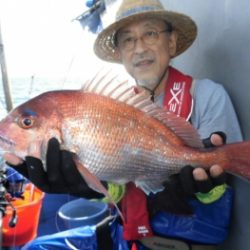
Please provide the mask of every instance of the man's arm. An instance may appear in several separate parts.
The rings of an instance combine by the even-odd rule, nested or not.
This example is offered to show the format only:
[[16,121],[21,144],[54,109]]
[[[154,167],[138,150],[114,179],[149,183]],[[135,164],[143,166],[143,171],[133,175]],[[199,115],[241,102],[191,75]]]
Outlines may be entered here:
[[220,131],[224,132],[227,136],[227,143],[242,141],[242,136],[238,120],[233,106],[229,96],[225,90],[222,85],[218,84],[206,79],[207,80],[197,80],[196,83],[194,93],[194,109],[191,118],[191,122],[193,126],[197,129],[202,139],[203,138],[207,138],[215,131]]

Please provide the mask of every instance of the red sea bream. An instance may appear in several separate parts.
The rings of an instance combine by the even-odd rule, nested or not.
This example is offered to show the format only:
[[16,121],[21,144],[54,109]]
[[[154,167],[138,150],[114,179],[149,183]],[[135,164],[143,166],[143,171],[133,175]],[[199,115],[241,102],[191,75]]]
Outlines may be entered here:
[[[126,183],[130,181],[134,182],[147,193],[159,189],[162,182],[174,173],[178,173],[183,166],[189,165],[207,168],[214,164],[220,164],[224,169],[250,179],[250,141],[226,145],[211,149],[204,149],[196,131],[190,124],[183,119],[178,117],[151,103],[148,97],[145,93],[134,94],[133,88],[121,84],[110,90],[111,83],[100,87],[100,82],[90,85],[84,90],[63,90],[46,92],[28,101],[14,109],[0,123],[0,148],[4,151],[12,152],[23,159],[28,153],[28,148],[32,141],[42,140],[46,146],[49,138],[56,137],[63,148],[74,152],[76,156],[75,160],[80,172],[91,187],[105,193],[100,185],[99,180],[111,181],[120,184]],[[42,155],[45,155],[46,148],[42,147]]]

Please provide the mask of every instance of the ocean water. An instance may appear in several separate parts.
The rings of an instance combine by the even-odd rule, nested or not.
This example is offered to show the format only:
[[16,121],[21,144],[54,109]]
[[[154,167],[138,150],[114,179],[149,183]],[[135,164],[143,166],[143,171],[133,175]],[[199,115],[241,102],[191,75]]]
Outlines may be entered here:
[[[130,85],[134,85],[134,79],[131,78],[121,65],[115,65],[106,63],[106,64],[90,68],[87,72],[85,71],[79,76],[70,73],[63,77],[35,77],[9,78],[13,107],[15,107],[37,95],[47,91],[53,90],[68,89],[80,89],[85,83],[94,78],[97,74],[100,80],[104,76],[108,76],[103,80],[103,84],[110,82],[108,79],[112,79],[115,77],[113,84],[118,84],[126,81]],[[0,119],[4,117],[7,113],[2,81],[0,73]]]
[[[80,79],[75,79],[53,78],[36,78],[16,78],[10,79],[11,98],[13,104],[13,108],[30,99],[35,96],[44,92],[52,90],[67,89],[75,89],[79,88],[83,85],[86,80]],[[0,119],[7,115],[6,104],[1,78],[0,79]]]

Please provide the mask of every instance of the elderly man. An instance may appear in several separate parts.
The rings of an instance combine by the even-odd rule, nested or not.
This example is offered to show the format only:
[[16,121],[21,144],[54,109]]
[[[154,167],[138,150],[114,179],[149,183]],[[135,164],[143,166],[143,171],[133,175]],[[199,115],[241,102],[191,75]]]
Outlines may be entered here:
[[[96,55],[105,61],[123,64],[128,72],[135,80],[137,84],[136,92],[145,89],[150,94],[153,101],[165,107],[170,111],[189,120],[198,131],[206,146],[221,145],[225,140],[226,133],[228,143],[242,140],[240,129],[231,101],[222,86],[210,80],[202,80],[194,79],[170,66],[171,59],[183,53],[195,40],[197,33],[197,27],[193,20],[185,15],[165,10],[158,0],[124,0],[117,12],[116,21],[103,30],[97,37],[94,47]],[[215,165],[207,172],[200,168],[185,167],[181,173],[175,176],[166,184],[166,188],[157,194],[147,197],[137,188],[129,183],[126,187],[126,192],[115,198],[121,201],[122,206],[126,211],[126,222],[123,229],[123,237],[131,242],[153,234],[161,237],[159,242],[142,240],[143,244],[153,248],[155,244],[168,244],[174,249],[215,249],[207,245],[219,243],[225,239],[231,203],[231,192],[225,184],[225,174],[220,166]],[[27,157],[26,162],[15,167],[45,192],[60,193],[69,193],[85,197],[101,196],[89,189],[76,170],[70,153],[60,150],[58,142],[53,138],[49,143],[47,158],[47,172],[44,172],[40,161],[33,157]],[[6,156],[6,160],[14,164],[13,158]],[[224,219],[221,213],[221,205],[226,215]],[[143,233],[138,231],[143,226]],[[222,217],[222,222],[217,219]]]

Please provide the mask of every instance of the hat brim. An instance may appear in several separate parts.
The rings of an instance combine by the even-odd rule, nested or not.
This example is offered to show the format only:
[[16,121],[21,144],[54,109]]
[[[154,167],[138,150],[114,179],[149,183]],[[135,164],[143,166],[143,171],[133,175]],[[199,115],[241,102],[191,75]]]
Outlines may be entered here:
[[194,21],[190,17],[180,13],[169,11],[155,11],[151,12],[145,12],[136,14],[123,18],[109,26],[101,32],[98,35],[94,44],[94,51],[97,56],[103,60],[116,63],[121,63],[117,49],[114,44],[114,37],[117,31],[130,23],[134,21],[139,20],[146,18],[149,19],[153,18],[160,19],[166,21],[171,24],[173,28],[177,33],[177,47],[175,57],[184,52],[187,48],[191,46],[196,37],[197,33],[197,27]]

